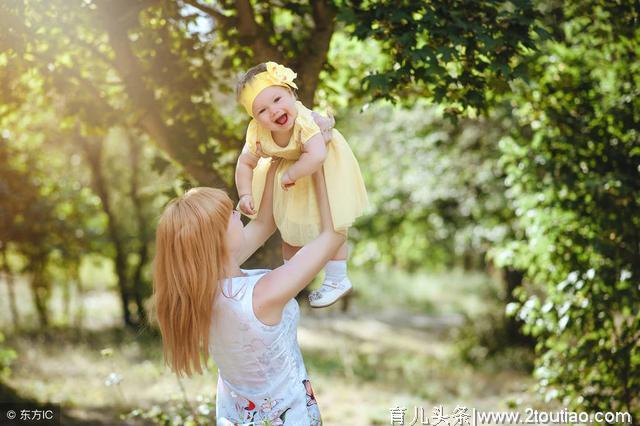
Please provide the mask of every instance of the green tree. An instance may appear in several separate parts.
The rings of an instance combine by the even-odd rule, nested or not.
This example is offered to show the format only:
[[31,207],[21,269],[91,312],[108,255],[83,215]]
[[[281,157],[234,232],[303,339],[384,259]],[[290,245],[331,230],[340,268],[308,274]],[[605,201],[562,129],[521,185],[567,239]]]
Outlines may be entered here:
[[[41,105],[55,108],[61,131],[80,143],[80,150],[95,168],[101,140],[115,125],[126,129],[131,134],[145,133],[168,158],[182,169],[189,183],[231,189],[234,162],[242,142],[245,118],[238,114],[231,89],[236,72],[260,61],[273,59],[294,67],[299,74],[301,99],[311,106],[322,77],[331,80],[332,74],[354,67],[353,57],[336,64],[326,63],[333,36],[339,28],[336,17],[351,26],[364,9],[360,3],[316,1],[251,2],[247,0],[212,3],[194,0],[170,1],[89,0],[79,1],[10,0],[1,4],[0,52],[0,93],[3,103],[0,115],[13,111],[33,93],[39,93]],[[527,46],[530,34],[522,29],[531,23],[528,16],[501,6],[497,28],[493,28],[492,2],[483,2],[479,9],[455,5],[467,19],[477,13],[476,26],[467,29],[463,38],[458,37],[460,15],[443,13],[449,6],[443,2],[428,10],[408,2],[394,9],[404,14],[399,23],[409,18],[409,26],[391,24],[389,37],[413,37],[417,48],[412,54],[417,63],[431,60],[430,51],[420,48],[432,24],[425,16],[435,16],[453,25],[429,40],[431,48],[468,52],[462,56],[445,54],[446,66],[462,66],[466,73],[483,75],[487,64],[471,60],[469,41],[475,32],[490,34],[502,46],[520,40]],[[92,188],[99,196],[108,218],[106,229],[115,248],[113,256],[127,323],[129,292],[124,237],[119,235],[121,226],[110,212],[108,188],[100,183],[100,170],[95,169]],[[438,87],[457,99],[457,89],[445,78]],[[522,50],[506,48],[501,57],[512,60]],[[379,22],[359,20],[355,35],[366,26],[377,27]],[[136,249],[138,259],[147,260],[146,243]],[[138,261],[138,270],[132,274],[139,278],[144,265]],[[392,50],[380,53],[390,58],[397,54]],[[508,16],[511,12],[515,14],[516,26]],[[380,12],[389,5],[378,4]],[[132,296],[139,302],[139,292]]]
[[541,37],[547,37],[547,33],[537,23],[540,13],[529,0],[506,1],[475,1],[471,0],[431,1],[343,0],[340,17],[349,25],[354,36],[362,40],[373,38],[380,42],[388,60],[381,67],[374,69],[363,80],[362,90],[376,98],[407,101],[417,98],[425,98],[448,106],[448,114],[452,117],[465,111],[486,112],[501,94],[509,91],[508,81],[525,75],[526,65],[525,60]]
[[545,44],[542,55],[531,64],[529,84],[518,84],[513,99],[517,124],[512,136],[501,141],[502,159],[507,175],[508,193],[518,218],[520,236],[495,254],[500,261],[526,270],[527,285],[518,291],[519,302],[511,305],[509,310],[526,322],[525,331],[538,337],[536,371],[540,389],[549,399],[557,397],[572,407],[592,411],[626,410],[637,419],[640,414],[640,269],[640,105],[640,38],[638,5],[633,2],[609,2],[593,0],[586,2],[565,2],[548,14],[556,19],[558,39]]
[[363,113],[354,112],[339,117],[338,127],[345,126],[351,143],[360,161],[370,195],[372,213],[363,219],[354,237],[359,243],[354,253],[354,260],[371,266],[386,264],[410,271],[425,268],[451,267],[461,263],[469,269],[484,267],[484,255],[492,245],[503,240],[510,232],[511,212],[508,208],[504,194],[503,176],[498,163],[499,151],[495,142],[507,132],[498,118],[461,120],[456,127],[445,118],[443,108],[418,101],[411,109],[398,108],[388,103],[372,105]]
[[16,357],[16,352],[12,349],[5,346],[4,341],[4,335],[0,332],[0,384],[10,373],[10,366],[12,362]]
[[[457,95],[460,84],[480,81],[488,91],[491,75],[512,77],[511,69],[523,47],[531,45],[529,26],[533,23],[529,2],[524,2],[515,9],[509,9],[510,2],[474,2],[475,8],[465,3],[438,2],[429,8],[416,2],[396,4],[375,1],[370,7],[376,19],[368,19],[366,6],[360,3],[318,1],[310,2],[284,1],[273,4],[269,2],[225,1],[214,4],[196,1],[72,1],[12,0],[3,4],[3,68],[19,72],[36,72],[44,78],[44,87],[55,87],[63,94],[86,99],[84,103],[69,102],[68,109],[86,123],[103,126],[115,119],[143,129],[162,150],[200,184],[230,188],[233,161],[242,141],[243,126],[237,117],[235,103],[229,100],[235,72],[261,61],[273,59],[291,66],[299,73],[302,101],[312,105],[322,69],[328,68],[327,57],[336,28],[334,16],[339,16],[348,24],[357,23],[353,33],[359,37],[385,38],[385,56],[404,55],[401,65],[421,64],[424,75],[441,75],[445,66],[462,68],[461,80],[443,75],[436,85],[440,94],[464,104],[474,104],[477,93],[470,91]],[[470,43],[477,37],[492,37],[475,50]],[[440,63],[429,49],[442,49],[445,58]],[[204,17],[210,20],[209,31],[198,31]],[[395,70],[385,80],[393,81],[407,69]],[[435,91],[422,91],[419,96],[433,96]],[[464,22],[475,23],[463,31]],[[493,42],[499,55],[493,58]],[[387,64],[393,68],[398,61],[392,60]],[[126,110],[125,119],[117,114]],[[433,67],[423,65],[435,60]],[[405,46],[397,52],[393,46]],[[394,22],[379,21],[386,17]],[[334,66],[352,67],[341,63]]]
[[[55,167],[56,159],[41,153],[43,139],[34,141],[27,132],[18,137],[5,127],[0,148],[0,230],[3,267],[9,288],[10,304],[15,326],[19,326],[12,279],[13,274],[27,275],[40,326],[45,327],[49,325],[48,302],[53,281],[48,263],[53,262],[66,265],[78,265],[93,236],[88,221],[95,209],[87,194],[73,190],[73,175]],[[17,271],[8,262],[7,252],[19,254],[24,261]],[[57,179],[50,179],[48,174],[54,171]]]

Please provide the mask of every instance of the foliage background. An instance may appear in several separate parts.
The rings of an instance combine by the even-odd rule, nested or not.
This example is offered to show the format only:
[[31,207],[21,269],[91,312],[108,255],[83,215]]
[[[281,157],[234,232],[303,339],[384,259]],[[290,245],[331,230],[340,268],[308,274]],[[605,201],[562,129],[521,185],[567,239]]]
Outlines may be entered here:
[[[71,412],[67,421],[81,423],[91,410],[101,414],[87,421],[109,424],[121,414],[139,408],[132,419],[171,423],[171,413],[196,420],[196,405],[212,408],[209,400],[196,400],[194,389],[210,398],[197,381],[170,385],[139,400],[128,398],[126,379],[164,383],[157,332],[147,319],[155,223],[166,201],[194,185],[219,186],[235,196],[232,176],[247,120],[235,103],[233,88],[238,73],[257,62],[274,59],[297,70],[302,102],[321,111],[330,106],[361,165],[373,206],[351,232],[351,263],[357,295],[327,313],[303,312],[302,339],[305,357],[325,390],[362,391],[363,400],[350,400],[351,406],[375,408],[363,424],[388,422],[384,412],[401,382],[412,392],[396,402],[404,405],[460,401],[493,409],[531,404],[567,406],[575,410],[622,410],[640,416],[640,215],[639,64],[638,3],[621,1],[387,1],[111,0],[7,0],[0,7],[0,256],[3,311],[0,356],[2,400],[56,400]],[[108,402],[87,391],[76,397],[63,374],[52,380],[55,391],[28,373],[45,357],[77,360],[77,366],[102,365],[112,400]],[[497,399],[484,401],[476,384],[496,373],[496,365],[510,366],[502,387],[491,390]],[[254,265],[277,265],[279,254],[277,236],[253,259]],[[350,415],[346,397],[338,395],[325,411],[328,420]],[[428,376],[443,364],[458,366],[428,385]],[[410,344],[413,333],[431,341],[432,353]],[[75,388],[95,386],[79,366]],[[326,335],[342,335],[339,347],[317,345]],[[179,393],[178,402],[166,400],[167,388]],[[96,357],[95,346],[116,348]],[[388,330],[376,338],[361,330]],[[394,344],[407,346],[393,357]],[[61,352],[46,353],[52,342]]]

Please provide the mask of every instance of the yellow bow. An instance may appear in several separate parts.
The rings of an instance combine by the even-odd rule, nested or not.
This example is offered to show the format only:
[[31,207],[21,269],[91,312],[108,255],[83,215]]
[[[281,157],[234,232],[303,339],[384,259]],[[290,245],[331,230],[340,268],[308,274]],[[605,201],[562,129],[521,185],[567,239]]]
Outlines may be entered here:
[[241,93],[239,101],[244,107],[249,115],[253,117],[252,110],[252,105],[255,98],[261,91],[270,86],[276,85],[286,87],[299,88],[293,81],[298,75],[290,69],[274,62],[266,62],[266,71],[260,73],[254,76],[244,87]]

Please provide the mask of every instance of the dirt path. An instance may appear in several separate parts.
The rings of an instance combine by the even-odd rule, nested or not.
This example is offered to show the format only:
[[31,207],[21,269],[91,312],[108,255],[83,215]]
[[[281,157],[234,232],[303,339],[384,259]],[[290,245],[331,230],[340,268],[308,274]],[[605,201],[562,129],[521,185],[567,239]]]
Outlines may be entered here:
[[[469,366],[459,359],[454,341],[456,329],[462,324],[462,318],[454,315],[429,316],[392,312],[378,314],[370,312],[344,314],[335,309],[312,311],[303,309],[299,330],[299,339],[326,425],[381,425],[390,423],[390,407],[406,407],[407,425],[417,408],[430,414],[435,406],[442,404],[450,412],[457,405],[494,410],[505,409],[508,401],[531,401],[526,389],[532,381],[523,371],[487,371]],[[169,398],[183,398],[175,377],[163,366],[158,337],[120,331],[115,327],[80,334],[69,330],[54,331],[46,338],[31,335],[11,336],[7,343],[18,351],[19,356],[8,384],[23,394],[39,400],[61,403],[67,416],[66,424],[141,424],[119,420],[119,414],[138,407],[147,409],[154,405],[164,406]],[[182,381],[189,398],[193,402],[199,394],[213,399],[215,388],[215,366],[208,374]],[[123,378],[119,386],[105,386],[105,378],[114,371]],[[104,348],[112,348],[113,356],[105,357],[100,352]]]

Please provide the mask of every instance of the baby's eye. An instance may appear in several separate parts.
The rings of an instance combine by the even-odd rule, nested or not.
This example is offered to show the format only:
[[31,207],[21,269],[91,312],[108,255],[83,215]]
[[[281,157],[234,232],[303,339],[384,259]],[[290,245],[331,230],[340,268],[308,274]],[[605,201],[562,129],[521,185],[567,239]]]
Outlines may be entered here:
[[264,107],[263,109],[259,110],[259,114],[261,114],[265,111]]
[[276,97],[274,101],[277,102],[282,98],[278,96],[279,97]]

